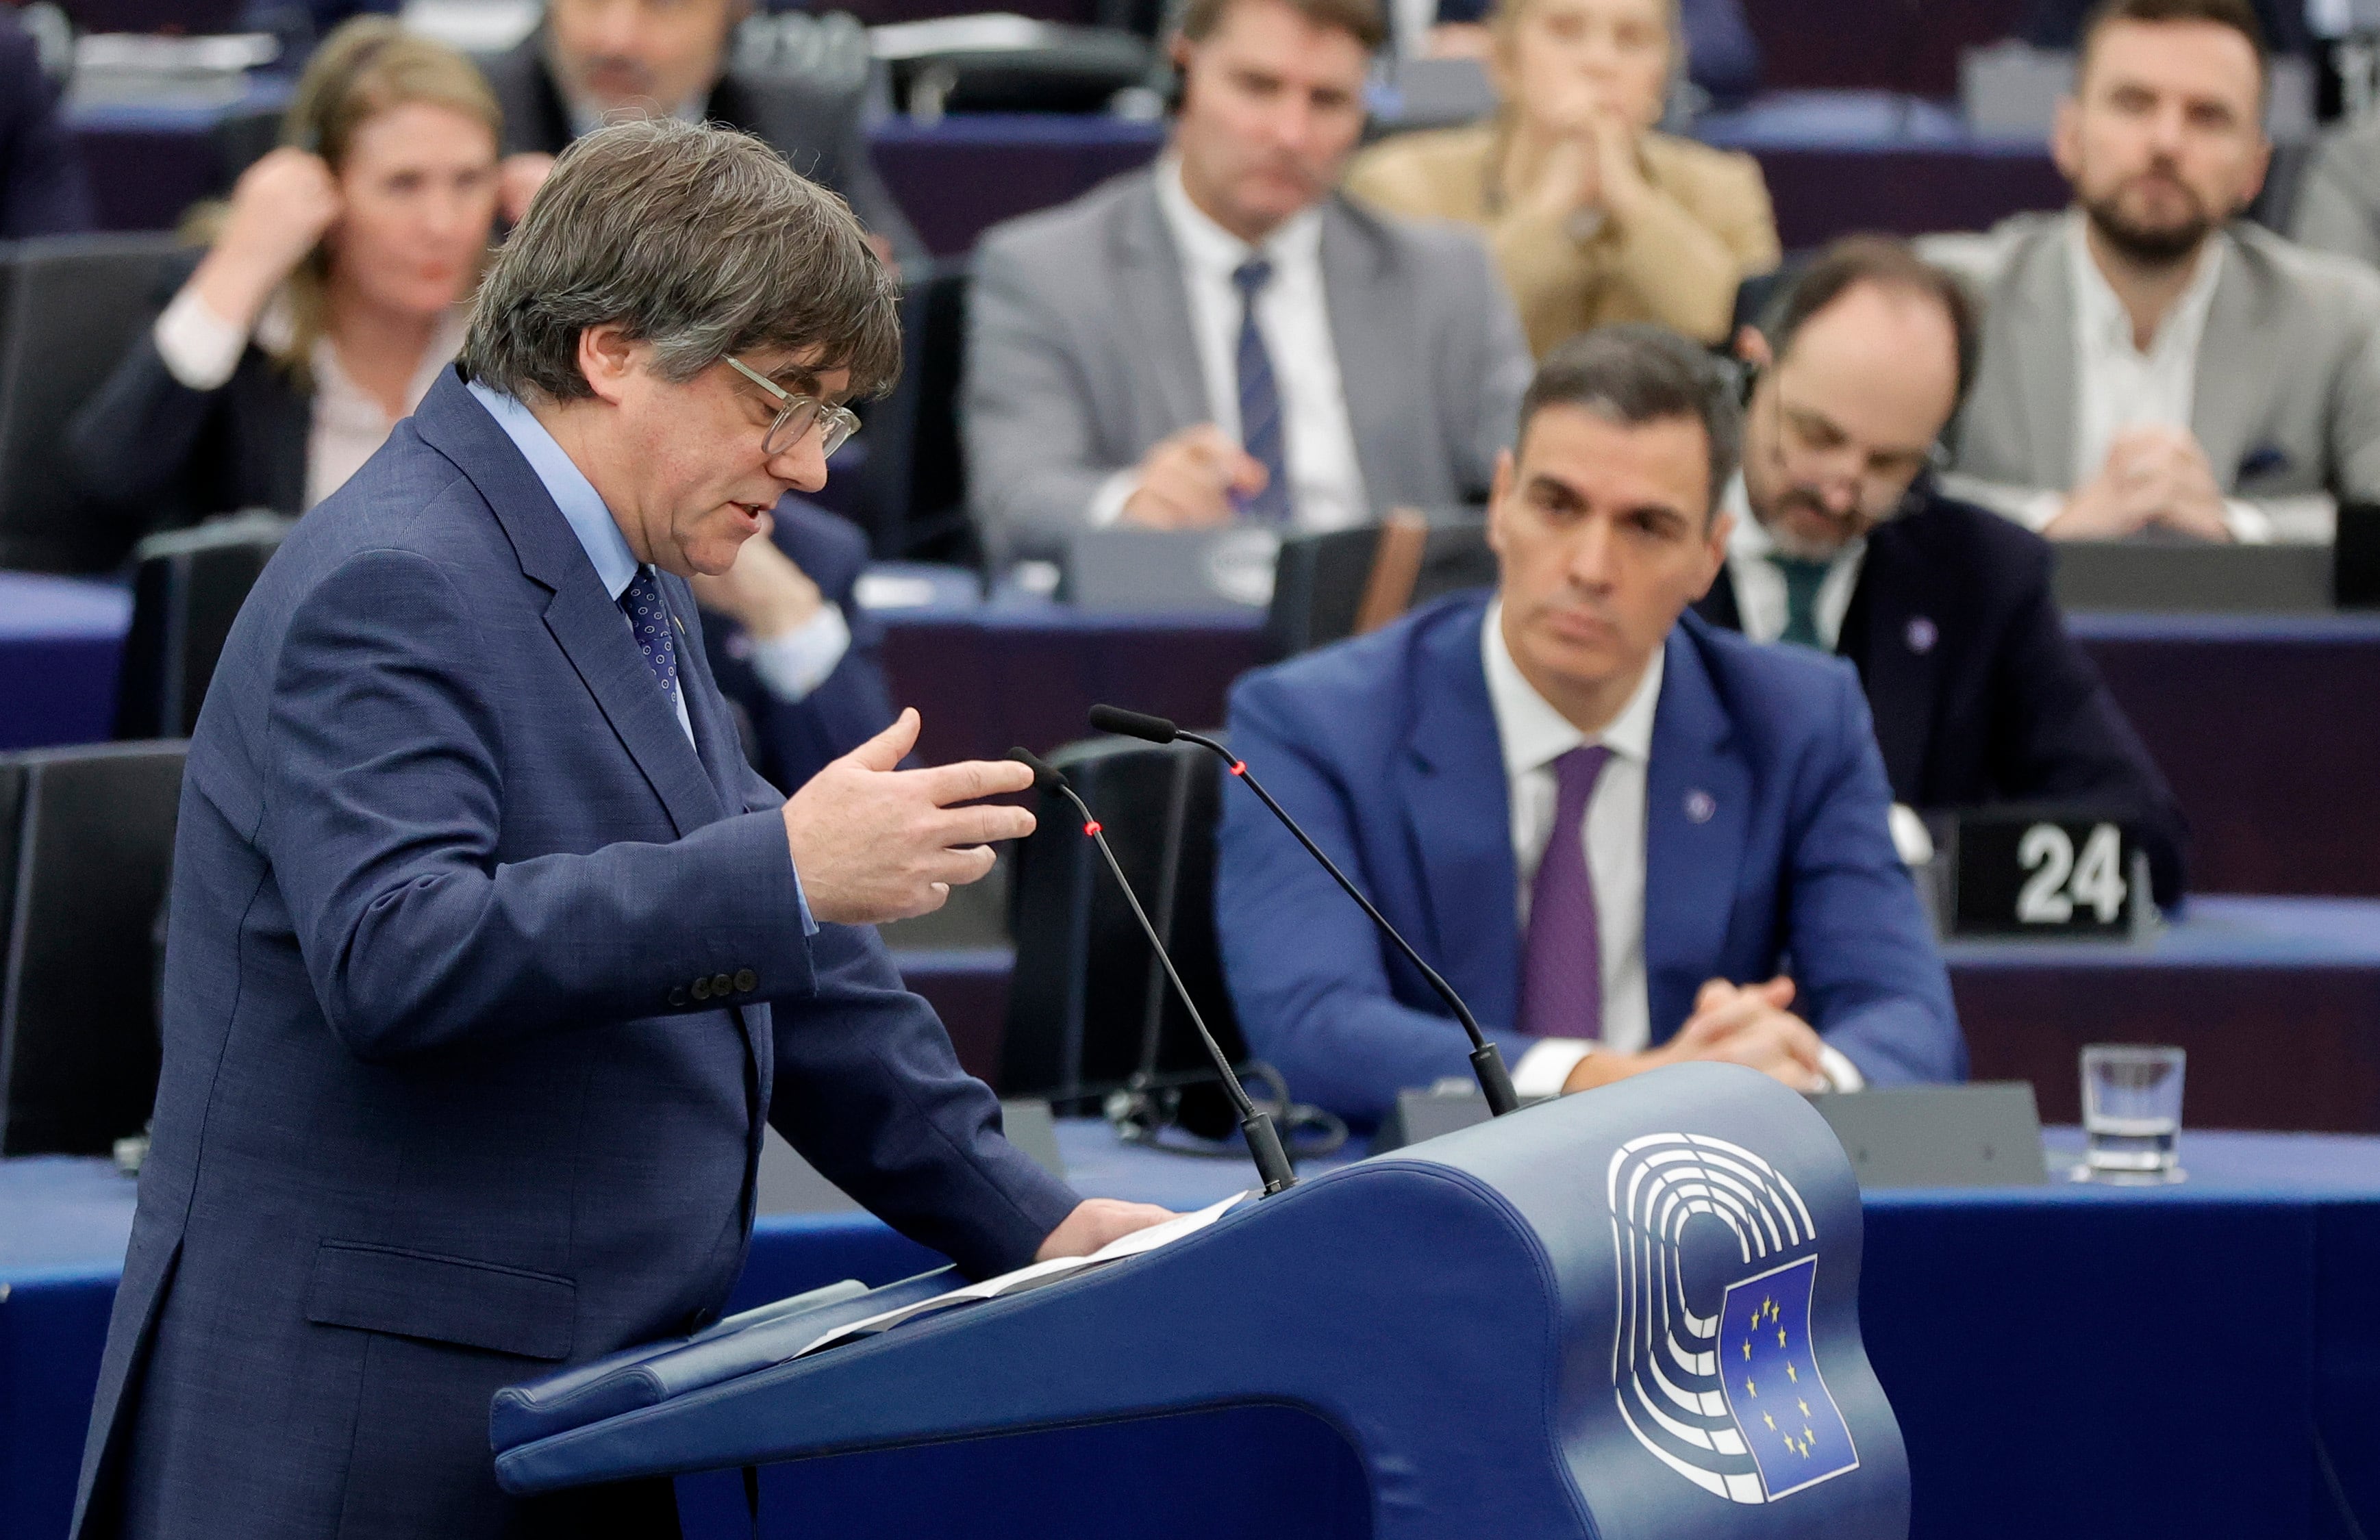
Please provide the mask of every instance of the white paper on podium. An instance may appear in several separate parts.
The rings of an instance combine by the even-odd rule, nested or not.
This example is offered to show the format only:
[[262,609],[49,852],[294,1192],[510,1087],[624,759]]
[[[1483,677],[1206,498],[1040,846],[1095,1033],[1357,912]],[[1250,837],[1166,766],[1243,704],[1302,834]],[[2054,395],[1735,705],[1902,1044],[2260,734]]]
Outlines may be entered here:
[[798,1358],[867,1336],[880,1333],[921,1316],[1044,1286],[1099,1266],[1153,1251],[1209,1226],[1235,1206],[1255,1194],[1251,1189],[1200,1210],[1182,1215],[1123,1236],[1087,1256],[1052,1258],[835,1328],[808,1343],[793,1356]]

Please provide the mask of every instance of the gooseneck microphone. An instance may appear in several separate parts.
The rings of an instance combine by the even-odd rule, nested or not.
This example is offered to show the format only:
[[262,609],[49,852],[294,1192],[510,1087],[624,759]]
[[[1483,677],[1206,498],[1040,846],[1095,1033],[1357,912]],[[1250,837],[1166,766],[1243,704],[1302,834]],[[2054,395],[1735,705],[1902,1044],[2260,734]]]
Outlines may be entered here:
[[1093,840],[1182,1002],[1240,1118],[1240,1127],[1263,1183],[1263,1194],[1269,1196],[1294,1185],[1296,1179],[1269,1114],[1255,1106],[1204,1021],[1152,923],[1148,919],[1105,837],[1099,821],[1060,772],[1026,748],[1015,747],[1006,757],[1032,770],[1037,788],[1063,795],[1081,814],[1085,834]]
[[1094,729],[1161,745],[1180,741],[1197,745],[1219,756],[1232,776],[1246,785],[1415,966],[1458,1019],[1474,1047],[1469,1059],[1492,1116],[1502,1116],[1518,1109],[1518,1098],[1498,1045],[1487,1037],[1470,1009],[1440,974],[1429,964],[1248,770],[1245,765],[1220,743],[1195,732],[1182,730],[1171,720],[1104,705],[1092,706],[1088,719]]

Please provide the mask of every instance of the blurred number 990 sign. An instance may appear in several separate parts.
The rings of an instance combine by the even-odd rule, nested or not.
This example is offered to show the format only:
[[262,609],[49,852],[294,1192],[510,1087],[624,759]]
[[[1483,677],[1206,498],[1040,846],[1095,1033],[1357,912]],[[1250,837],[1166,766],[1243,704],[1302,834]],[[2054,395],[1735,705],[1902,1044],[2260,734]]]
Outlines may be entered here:
[[2115,822],[2057,819],[1969,817],[1960,823],[1957,858],[1957,928],[1966,934],[2120,936],[2130,932],[2134,847]]

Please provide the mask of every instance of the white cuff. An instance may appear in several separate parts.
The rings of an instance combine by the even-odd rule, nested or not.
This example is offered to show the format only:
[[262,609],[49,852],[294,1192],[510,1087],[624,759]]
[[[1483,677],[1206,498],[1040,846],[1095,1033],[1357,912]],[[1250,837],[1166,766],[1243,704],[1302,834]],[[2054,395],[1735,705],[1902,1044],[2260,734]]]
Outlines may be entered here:
[[2042,533],[2056,520],[2063,510],[2067,500],[2065,494],[2053,491],[2045,491],[2027,495],[2014,504],[2010,514],[2016,521],[2036,533]]
[[[2227,506],[2246,506],[2264,521],[2268,540],[2275,543],[2298,544],[2328,544],[2336,541],[2338,501],[2326,491],[2279,496],[2243,504],[2227,501]],[[2235,525],[2235,538],[2241,538]]]
[[1560,1095],[1571,1072],[1597,1046],[1593,1041],[1563,1038],[1540,1038],[1525,1050],[1511,1073],[1515,1093],[1524,1099],[1540,1099]]
[[171,376],[188,389],[204,393],[218,389],[230,379],[249,341],[249,333],[217,316],[193,287],[185,286],[159,317],[152,330],[153,341]]
[[1828,1089],[1837,1092],[1856,1092],[1865,1088],[1864,1077],[1852,1061],[1833,1046],[1821,1043],[1821,1072],[1828,1083]]
[[828,603],[805,624],[779,636],[766,639],[753,638],[751,663],[771,694],[788,703],[799,703],[827,680],[848,651],[852,638],[847,621],[839,606]]
[[2273,522],[2264,511],[2252,503],[2234,498],[2226,498],[2224,502],[2224,521],[2235,542],[2245,545],[2272,543],[2274,537]]
[[1087,519],[1090,528],[1110,527],[1120,519],[1125,504],[1138,487],[1138,470],[1136,467],[1115,472],[1099,485],[1087,506]]

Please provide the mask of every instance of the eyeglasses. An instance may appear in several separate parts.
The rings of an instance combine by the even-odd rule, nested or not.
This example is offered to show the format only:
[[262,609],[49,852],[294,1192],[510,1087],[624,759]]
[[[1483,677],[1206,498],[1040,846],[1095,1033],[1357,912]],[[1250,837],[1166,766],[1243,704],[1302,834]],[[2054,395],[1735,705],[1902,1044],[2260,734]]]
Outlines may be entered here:
[[820,453],[831,457],[858,429],[858,418],[846,408],[829,406],[812,396],[788,392],[731,355],[724,360],[779,404],[779,410],[763,438],[764,456],[773,457],[790,451],[816,425],[821,432]]
[[1861,506],[1872,513],[1893,506],[1917,477],[1937,462],[1939,443],[1925,451],[1869,447],[1852,440],[1821,412],[1788,405],[1771,375],[1775,439],[1779,459],[1801,470],[1830,463],[1836,471],[1848,471]]

